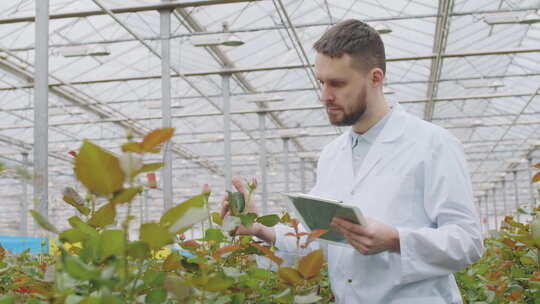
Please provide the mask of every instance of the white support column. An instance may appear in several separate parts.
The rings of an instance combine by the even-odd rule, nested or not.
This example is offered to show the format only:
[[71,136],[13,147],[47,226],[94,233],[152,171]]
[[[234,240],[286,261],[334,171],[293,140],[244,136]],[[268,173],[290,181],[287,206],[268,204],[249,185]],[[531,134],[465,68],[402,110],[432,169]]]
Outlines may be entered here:
[[283,143],[284,163],[284,171],[285,187],[284,189],[285,193],[289,193],[290,189],[289,166],[289,142],[290,138],[286,137],[284,137],[283,139],[282,137]]
[[225,184],[225,190],[231,191],[232,187],[231,183],[232,179],[232,167],[231,144],[231,133],[230,126],[231,122],[230,105],[230,82],[231,74],[222,74],[222,85],[223,107],[222,105],[224,123],[223,127],[224,137],[224,150]]
[[144,190],[144,218],[144,222],[148,222],[149,220],[149,191],[146,187]]
[[520,213],[516,211],[519,207],[520,209],[519,202],[518,184],[517,181],[517,171],[513,171],[513,175],[514,193],[514,200],[515,206],[516,220],[519,221],[520,215]]
[[[28,181],[24,176],[21,180],[22,194],[21,198],[20,219],[20,236],[28,236]],[[23,166],[24,170],[28,170],[28,152],[22,152],[22,158]]]
[[268,207],[267,172],[266,168],[267,166],[266,140],[265,134],[266,130],[265,122],[266,118],[266,112],[262,111],[258,113],[259,119],[259,131],[260,135],[259,146],[260,150],[259,161],[260,167],[262,194],[262,213],[267,215],[268,211]]
[[485,211],[486,223],[486,235],[488,235],[489,237],[490,223],[490,210],[489,205],[488,194],[489,190],[486,190],[486,192],[484,196]]
[[[171,10],[159,10],[160,16],[161,48],[161,58],[162,76],[161,80],[162,98],[162,124],[163,128],[169,128],[172,126],[171,115],[171,88],[170,65],[170,23]],[[165,166],[162,169],[162,181],[164,205],[165,211],[172,207],[173,203],[173,199],[172,182],[173,178],[172,173],[172,166],[173,168],[171,149],[172,142],[168,142],[163,149]]]
[[509,216],[511,215],[508,209],[507,202],[506,185],[506,181],[504,178],[502,181],[503,198],[503,202],[504,216]]
[[533,171],[533,162],[531,157],[529,157],[528,160],[528,168],[527,168],[529,179],[529,184],[528,182],[529,187],[529,191],[531,202],[530,201],[531,212],[536,206],[536,202],[534,186],[532,182],[533,174],[532,169]]
[[495,223],[494,227],[496,227],[493,229],[498,230],[499,228],[499,223],[498,216],[497,212],[498,212],[497,208],[496,191],[496,187],[493,187],[492,192],[492,194],[493,198],[492,198],[494,214],[494,219]]
[[300,179],[301,191],[302,193],[306,193],[306,189],[305,172],[305,165],[306,159],[303,157],[301,157],[300,160]]
[[49,34],[49,0],[40,0],[35,2],[36,13],[35,32],[35,79],[34,88],[35,88],[34,101],[34,198],[39,204],[39,212],[44,218],[48,219],[48,88],[49,58],[48,54]]

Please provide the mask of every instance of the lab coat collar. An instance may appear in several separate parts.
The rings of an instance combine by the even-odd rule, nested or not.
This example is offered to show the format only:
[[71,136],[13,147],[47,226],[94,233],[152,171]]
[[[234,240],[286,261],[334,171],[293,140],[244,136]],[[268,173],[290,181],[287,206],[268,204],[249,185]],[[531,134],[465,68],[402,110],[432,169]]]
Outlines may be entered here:
[[378,166],[383,166],[390,161],[404,149],[410,146],[397,146],[393,143],[400,139],[405,131],[408,118],[406,113],[399,104],[395,104],[388,120],[369,150],[355,177],[353,177],[352,160],[352,149],[350,137],[351,130],[341,138],[341,144],[343,159],[349,160],[340,165],[341,169],[340,176],[350,176],[354,181],[351,185],[353,188],[361,182]]
[[[403,135],[405,129],[406,119],[405,112],[403,108],[397,103],[392,106],[392,110],[389,114],[390,116],[384,127],[375,140],[375,143],[382,143],[395,141]],[[345,136],[342,137],[342,141],[340,145],[341,149],[351,149],[351,145],[350,141],[352,129],[351,127],[347,132]]]

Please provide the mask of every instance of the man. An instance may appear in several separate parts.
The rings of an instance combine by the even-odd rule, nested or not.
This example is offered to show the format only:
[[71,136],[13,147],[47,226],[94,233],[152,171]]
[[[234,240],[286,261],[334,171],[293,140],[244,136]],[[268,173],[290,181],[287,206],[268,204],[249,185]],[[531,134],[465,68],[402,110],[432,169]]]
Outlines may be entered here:
[[[346,20],[330,28],[314,45],[316,52],[315,73],[321,85],[321,97],[331,123],[340,126],[352,126],[351,130],[343,134],[324,147],[318,162],[316,184],[310,194],[343,201],[349,204],[357,204],[369,221],[365,227],[334,218],[332,225],[346,237],[352,248],[329,245],[326,250],[332,287],[338,303],[405,303],[418,304],[461,303],[461,297],[452,274],[475,262],[482,254],[483,250],[479,222],[473,206],[471,183],[461,143],[446,130],[408,114],[398,104],[391,107],[386,102],[382,91],[386,68],[383,42],[374,29],[357,20]],[[248,229],[242,226],[237,233],[250,234],[274,243],[281,253],[296,252],[294,240],[285,236],[287,227],[266,228],[260,224]],[[235,178],[234,183],[239,191],[244,191],[241,183]],[[228,206],[225,200],[223,214],[227,212]]]

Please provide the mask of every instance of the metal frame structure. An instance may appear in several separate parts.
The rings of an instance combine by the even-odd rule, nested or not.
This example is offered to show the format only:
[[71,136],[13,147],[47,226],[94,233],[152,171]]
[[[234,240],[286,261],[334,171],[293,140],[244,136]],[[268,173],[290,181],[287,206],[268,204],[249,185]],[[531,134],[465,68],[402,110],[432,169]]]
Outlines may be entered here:
[[[540,10],[538,0],[524,0],[518,4],[511,1],[439,0],[437,4],[427,0],[373,1],[206,0],[190,1],[135,0],[127,6],[121,0],[88,0],[75,2],[66,0],[7,0],[1,4],[0,23],[0,97],[0,160],[14,166],[28,164],[35,176],[32,189],[16,180],[0,181],[0,193],[11,207],[23,214],[31,192],[39,200],[39,212],[56,220],[62,219],[67,211],[58,207],[59,185],[73,183],[72,158],[67,152],[77,149],[85,137],[115,151],[129,128],[137,137],[157,127],[176,127],[176,135],[158,158],[169,164],[161,171],[161,188],[144,193],[144,218],[151,219],[168,207],[199,190],[202,184],[210,183],[216,194],[211,202],[216,209],[225,189],[231,189],[231,175],[256,176],[262,182],[260,194],[266,212],[277,212],[281,205],[276,195],[283,191],[308,191],[315,179],[316,159],[302,155],[319,152],[326,143],[343,132],[342,128],[329,126],[319,99],[318,87],[312,63],[314,52],[310,46],[329,26],[347,18],[358,18],[370,23],[385,22],[393,31],[382,36],[387,49],[387,86],[396,92],[386,98],[400,103],[411,113],[446,128],[463,142],[480,211],[489,229],[496,227],[504,214],[513,214],[515,207],[529,208],[536,205],[537,191],[529,181],[535,172],[530,167],[540,161],[537,150],[540,145],[540,95],[539,24],[490,25],[483,21],[484,15],[502,13],[523,14]],[[229,24],[228,33],[239,35],[246,43],[236,48],[221,46],[193,47],[190,38],[224,34],[223,23]],[[65,47],[91,47],[97,45],[109,49],[110,56],[62,57]],[[23,219],[15,226],[12,218],[0,217],[0,233],[32,233]],[[286,101],[277,107],[266,102],[246,103],[243,99],[256,97],[262,93],[279,95]],[[306,134],[296,137],[282,137],[281,130],[304,130]],[[487,83],[470,89],[467,83]],[[493,81],[502,82],[504,86],[488,86]],[[28,153],[28,159],[19,160],[21,153]]]

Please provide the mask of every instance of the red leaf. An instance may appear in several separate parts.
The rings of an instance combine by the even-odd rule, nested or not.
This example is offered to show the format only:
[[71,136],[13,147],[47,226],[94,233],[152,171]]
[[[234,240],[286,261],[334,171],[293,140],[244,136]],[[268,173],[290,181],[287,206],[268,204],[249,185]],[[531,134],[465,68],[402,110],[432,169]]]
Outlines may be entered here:
[[540,172],[537,172],[532,179],[532,182],[535,183],[539,181],[540,181]]
[[279,265],[281,265],[284,261],[283,259],[275,255],[271,250],[256,243],[251,243],[249,244],[255,247],[264,253],[269,259],[273,261]]
[[221,256],[227,253],[233,252],[237,250],[243,249],[243,247],[238,245],[229,245],[220,248],[213,253],[213,257],[217,260],[221,258]]

